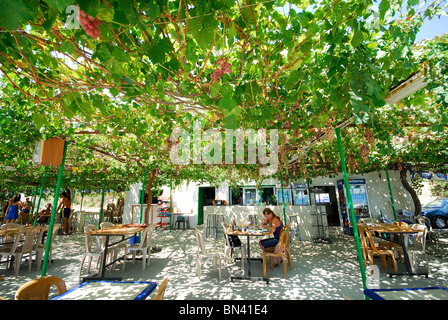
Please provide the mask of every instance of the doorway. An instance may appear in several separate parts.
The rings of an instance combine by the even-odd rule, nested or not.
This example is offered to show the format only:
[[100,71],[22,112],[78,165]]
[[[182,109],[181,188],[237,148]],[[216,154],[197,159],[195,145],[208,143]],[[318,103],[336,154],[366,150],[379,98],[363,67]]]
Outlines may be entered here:
[[336,192],[336,187],[334,186],[320,186],[316,188],[324,189],[323,190],[323,195],[322,199],[325,199],[322,204],[325,205],[325,211],[327,215],[328,226],[340,226],[340,221],[337,201]]
[[198,187],[198,225],[199,225],[203,224],[204,220],[204,212],[203,207],[213,205],[213,201],[215,198],[215,187]]

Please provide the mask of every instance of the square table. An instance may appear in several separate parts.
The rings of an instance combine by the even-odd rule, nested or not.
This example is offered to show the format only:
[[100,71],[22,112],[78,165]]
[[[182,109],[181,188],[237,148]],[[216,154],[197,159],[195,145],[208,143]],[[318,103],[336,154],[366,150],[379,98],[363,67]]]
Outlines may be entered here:
[[423,275],[428,277],[428,272],[412,272],[410,265],[409,257],[407,253],[407,244],[404,235],[407,234],[415,234],[423,231],[418,229],[413,229],[412,227],[404,226],[398,226],[389,224],[381,223],[373,223],[375,224],[365,223],[367,224],[362,224],[368,231],[372,231],[381,234],[398,234],[401,239],[401,243],[403,250],[404,259],[405,259],[406,272],[400,273],[389,273],[390,276],[395,275],[412,275],[410,276],[419,275]]
[[[231,281],[236,280],[234,279],[241,280],[262,280],[267,282],[265,283],[269,283],[269,278],[259,277],[252,277],[251,274],[251,267],[250,260],[251,262],[250,251],[250,237],[253,236],[261,236],[272,235],[272,233],[268,231],[267,232],[259,230],[253,229],[249,229],[245,231],[235,231],[225,232],[226,235],[230,235],[245,236],[247,237],[247,255],[248,267],[247,271],[248,275],[247,277],[236,277],[232,276]],[[252,259],[255,260],[261,260],[259,259]]]
[[119,281],[95,280],[84,282],[60,295],[52,298],[51,300],[144,300],[156,287],[158,285],[154,282],[128,281]]
[[425,288],[412,288],[390,289],[365,289],[364,294],[373,300],[448,300],[448,289],[441,287],[427,287]]
[[[139,232],[143,232],[150,225],[146,224],[129,224],[125,225],[118,225],[111,227],[96,230],[85,233],[94,236],[101,236],[105,237],[104,244],[104,252],[103,256],[102,267],[99,274],[99,278],[102,279],[104,278],[106,263],[107,252],[110,247],[124,241],[132,238],[136,236]],[[109,240],[111,236],[121,236],[122,239],[111,244],[109,244]]]

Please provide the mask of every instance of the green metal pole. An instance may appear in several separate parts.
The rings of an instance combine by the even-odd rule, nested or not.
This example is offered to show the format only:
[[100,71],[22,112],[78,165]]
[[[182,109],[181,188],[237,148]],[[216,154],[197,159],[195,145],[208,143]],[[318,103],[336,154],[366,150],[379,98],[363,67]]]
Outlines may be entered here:
[[385,170],[387,178],[387,179],[389,190],[391,201],[392,206],[394,215],[395,222],[397,222],[397,216],[395,207],[394,202],[393,194],[390,181],[389,174],[387,166],[385,166]]
[[351,194],[349,185],[348,178],[345,161],[340,132],[340,129],[336,127],[335,132],[336,132],[339,151],[341,161],[341,165],[343,173],[344,183],[346,191],[349,210],[350,215],[350,219],[352,222],[353,230],[355,241],[357,253],[358,260],[360,267],[362,278],[363,285],[364,289],[367,289],[367,283],[366,274],[364,266],[364,263],[360,241],[353,206]]
[[[172,181],[170,178],[170,224],[169,222],[170,230],[171,233],[172,227],[171,228],[172,217],[171,219],[172,215]],[[179,223],[179,227],[180,229],[180,225]]]
[[283,184],[282,173],[280,169],[280,178],[281,182],[282,198],[282,203],[284,218],[284,222],[286,225],[286,217],[285,208],[284,193]]
[[44,185],[45,183],[46,171],[44,171],[44,174],[42,179],[41,186],[40,190],[39,197],[35,213],[34,221],[33,226],[36,226],[37,219],[39,211],[40,204],[42,196]]
[[98,229],[100,229],[100,225],[102,221],[103,211],[104,198],[105,186],[105,180],[103,180],[102,196],[101,201],[100,212],[98,224]]
[[67,141],[64,141],[64,146],[63,153],[62,162],[59,168],[58,176],[57,181],[55,192],[55,196],[53,201],[53,205],[50,219],[49,228],[47,236],[45,253],[42,267],[42,271],[41,275],[42,277],[46,276],[49,254],[52,241],[53,231],[54,225],[60,190],[64,168],[66,156],[67,145]]
[[142,189],[141,196],[141,201],[140,199],[141,206],[140,219],[140,223],[142,223],[143,211],[144,198],[145,190],[145,185],[146,181],[145,177],[146,177],[145,173],[143,173]]
[[[30,208],[30,213],[28,217],[27,216],[27,221],[29,218],[30,220],[33,215],[34,210],[35,206],[36,196],[37,190],[37,186],[33,189],[32,202],[32,206]],[[25,223],[28,224],[28,221]]]

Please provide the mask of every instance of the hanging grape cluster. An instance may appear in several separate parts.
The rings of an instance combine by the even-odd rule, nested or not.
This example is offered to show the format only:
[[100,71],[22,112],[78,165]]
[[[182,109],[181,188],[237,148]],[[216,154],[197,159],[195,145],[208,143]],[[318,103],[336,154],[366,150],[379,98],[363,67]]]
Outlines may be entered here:
[[362,144],[360,150],[360,154],[363,159],[363,160],[366,165],[369,161],[370,150],[370,146],[366,144]]
[[364,136],[366,140],[369,144],[371,146],[373,146],[375,142],[375,140],[374,136],[372,132],[369,128],[366,128],[364,135]]
[[219,82],[220,82],[220,77],[224,74],[230,74],[231,71],[230,67],[232,66],[228,63],[228,58],[220,58],[222,59],[218,59],[215,63],[218,67],[213,73],[211,76],[211,78]]
[[91,36],[93,39],[97,39],[100,34],[99,26],[103,23],[100,19],[90,16],[85,12],[79,9],[78,20],[81,26],[85,31],[87,35]]

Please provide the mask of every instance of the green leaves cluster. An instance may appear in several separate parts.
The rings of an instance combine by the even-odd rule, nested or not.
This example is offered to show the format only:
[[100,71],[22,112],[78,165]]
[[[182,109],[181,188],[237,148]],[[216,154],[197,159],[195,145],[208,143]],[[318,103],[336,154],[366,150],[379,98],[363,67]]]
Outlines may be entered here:
[[[357,171],[370,170],[384,162],[406,155],[409,161],[425,161],[413,152],[403,153],[396,150],[394,136],[418,135],[417,129],[409,129],[408,114],[412,114],[416,122],[425,125],[425,134],[437,132],[442,140],[447,117],[446,37],[415,47],[415,35],[425,19],[439,15],[447,5],[442,1],[424,1],[426,10],[419,12],[422,1],[383,0],[373,4],[368,0],[278,1],[239,2],[228,0],[196,0],[190,1],[132,0],[4,0],[0,5],[0,74],[2,102],[0,124],[3,129],[13,111],[22,114],[32,133],[19,129],[22,143],[30,152],[33,138],[62,135],[77,143],[71,154],[72,167],[78,168],[71,179],[92,176],[94,181],[102,179],[140,181],[143,171],[158,170],[158,177],[181,179],[200,177],[209,167],[175,167],[170,163],[166,141],[176,126],[189,130],[196,119],[203,121],[204,129],[269,128],[288,130],[280,141],[283,147],[282,168],[299,176],[309,176],[337,171],[337,154],[333,141],[324,141],[321,134],[350,119],[355,127],[346,150],[356,155]],[[428,66],[428,87],[408,98],[398,106],[389,107],[385,101],[391,88],[424,66]],[[84,30],[69,28],[76,21],[73,9],[77,7],[102,20],[101,35],[96,41],[85,34]],[[364,132],[367,127],[375,134],[376,142],[371,148],[369,163],[365,164],[359,156],[360,145],[365,142]],[[310,144],[315,148],[304,165],[293,168],[286,164]],[[231,73],[222,75],[218,81],[211,77],[222,57],[231,63]],[[2,149],[12,160],[20,157],[9,145]],[[4,131],[4,136],[13,137],[15,131]],[[98,159],[98,154],[111,160],[107,162]],[[317,158],[322,160],[316,168]]]

